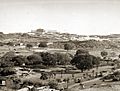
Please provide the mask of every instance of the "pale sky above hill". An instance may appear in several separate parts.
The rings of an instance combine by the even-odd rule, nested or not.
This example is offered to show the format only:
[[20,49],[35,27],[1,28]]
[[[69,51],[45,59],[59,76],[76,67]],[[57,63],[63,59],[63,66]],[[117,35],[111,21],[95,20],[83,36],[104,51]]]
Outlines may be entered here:
[[3,33],[16,32],[26,32],[37,29],[37,28],[41,28],[49,30],[56,30],[61,32],[65,32],[74,33],[82,35],[98,34],[103,35],[108,34],[119,33],[120,35],[120,0],[0,0],[0,31],[5,32]]

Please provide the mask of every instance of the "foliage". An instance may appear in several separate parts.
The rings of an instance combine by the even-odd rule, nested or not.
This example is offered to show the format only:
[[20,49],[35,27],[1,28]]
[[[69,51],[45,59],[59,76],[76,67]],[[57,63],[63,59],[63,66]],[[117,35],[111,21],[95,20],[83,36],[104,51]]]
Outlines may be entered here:
[[62,82],[61,79],[58,78],[58,79],[55,80],[59,83]]
[[33,45],[32,44],[28,44],[27,43],[26,48],[30,48],[29,49],[33,47]]
[[13,89],[19,89],[21,86],[20,87],[21,79],[15,78],[13,80],[14,86],[13,84]]
[[72,59],[69,54],[57,53],[53,54],[56,55],[57,64],[59,65],[63,65],[70,64],[71,59]]
[[120,54],[118,56],[120,59]]
[[72,46],[70,44],[66,43],[65,45],[64,43],[64,49],[67,50],[67,51],[72,49]]
[[58,89],[58,83],[53,81],[51,81],[47,84],[51,87],[50,88],[54,89]]
[[13,42],[9,42],[5,45],[14,46],[14,43]]
[[53,54],[47,52],[45,53],[43,52],[39,54],[41,55],[43,62],[43,64],[49,66],[51,65],[54,66],[57,64],[56,56]]
[[15,74],[15,71],[11,68],[8,67],[4,68],[0,68],[0,75],[2,76],[6,76]]
[[100,63],[101,59],[102,58],[93,56],[92,64],[97,66],[98,67]]
[[41,56],[40,56],[36,54],[32,54],[34,55],[30,55],[27,57],[28,63],[29,64],[41,64],[42,62],[42,60]]
[[40,47],[47,47],[47,43],[46,42],[42,42],[37,46]]
[[8,52],[1,57],[0,64],[1,67],[10,67],[14,65],[15,64],[11,61],[12,59],[15,55],[16,54],[12,51],[10,51]]
[[92,60],[92,56],[90,55],[77,55],[79,56],[75,56],[71,61],[72,64],[74,65],[83,72],[83,71],[87,69],[91,69],[93,67]]
[[43,63],[45,65],[49,65],[47,66],[53,65],[51,66],[59,65],[63,65],[70,64],[70,62],[72,58],[71,59],[71,54],[65,53],[66,54],[62,53],[55,53],[41,52],[37,52],[39,53],[34,53],[42,57]]
[[14,56],[12,59],[12,63],[13,61],[15,66],[20,66],[24,63],[28,63],[28,61],[25,56],[20,55],[18,56]]
[[34,85],[34,83],[32,81],[28,80],[24,80],[22,86],[21,85],[22,88],[28,86]]
[[83,49],[78,49],[80,50],[77,50],[75,55],[88,55],[90,53],[88,51]]
[[108,54],[108,52],[104,51],[102,51],[101,54],[102,57],[106,57]]
[[25,80],[24,80],[22,85],[21,83],[21,88],[23,88],[27,86],[31,86],[32,85],[40,87],[44,85],[43,83],[34,81],[29,80]]
[[74,57],[71,61],[71,64],[74,65],[83,72],[83,71],[88,69],[88,70],[92,68],[94,65],[98,66],[100,62],[100,58],[98,57],[96,57],[92,55],[88,54],[88,51],[86,55],[86,51],[85,53],[80,51],[77,51],[75,56]]
[[42,75],[41,76],[40,79],[45,80],[49,79],[48,78],[48,74],[44,72],[40,74]]

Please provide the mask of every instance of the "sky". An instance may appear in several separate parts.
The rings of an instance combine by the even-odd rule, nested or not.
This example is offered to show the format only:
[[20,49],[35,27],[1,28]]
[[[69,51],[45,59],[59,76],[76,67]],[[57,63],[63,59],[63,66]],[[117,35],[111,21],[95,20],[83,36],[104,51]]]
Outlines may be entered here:
[[39,28],[40,28],[47,30],[55,30],[61,32],[67,32],[75,34],[86,35],[97,35],[116,34],[120,34],[120,0],[0,0],[0,32],[8,33],[17,32],[30,32],[31,30],[35,30]]

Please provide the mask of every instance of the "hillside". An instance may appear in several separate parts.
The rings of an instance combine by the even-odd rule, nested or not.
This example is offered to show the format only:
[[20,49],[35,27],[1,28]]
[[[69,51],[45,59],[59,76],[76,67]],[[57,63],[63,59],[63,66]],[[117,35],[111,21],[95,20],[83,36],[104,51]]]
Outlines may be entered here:
[[64,44],[67,43],[71,44],[75,50],[76,49],[79,48],[94,49],[98,48],[98,49],[102,48],[103,50],[103,48],[107,49],[114,48],[120,48],[120,42],[119,40],[120,36],[119,34],[107,35],[106,36],[94,35],[87,36],[83,35],[72,34],[66,33],[62,33],[54,31],[46,31],[43,29],[36,29],[38,30],[26,33],[12,33],[6,34],[0,33],[0,38],[1,42],[5,43],[9,42],[13,42],[15,44],[19,43],[23,43],[25,45],[28,43],[30,43],[34,45],[35,46],[42,41],[44,41],[50,44],[49,46],[48,44],[48,47],[57,48],[64,48]]

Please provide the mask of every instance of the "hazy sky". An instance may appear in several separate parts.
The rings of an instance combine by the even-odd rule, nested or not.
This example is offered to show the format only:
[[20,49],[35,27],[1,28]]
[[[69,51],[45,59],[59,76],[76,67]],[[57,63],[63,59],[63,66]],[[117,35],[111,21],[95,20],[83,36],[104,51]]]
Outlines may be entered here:
[[37,28],[41,28],[49,30],[55,30],[63,32],[67,32],[81,34],[89,35],[90,34],[105,34],[120,33],[120,1],[118,0],[0,0],[0,31],[3,31],[4,33],[13,32],[26,32],[37,29]]

